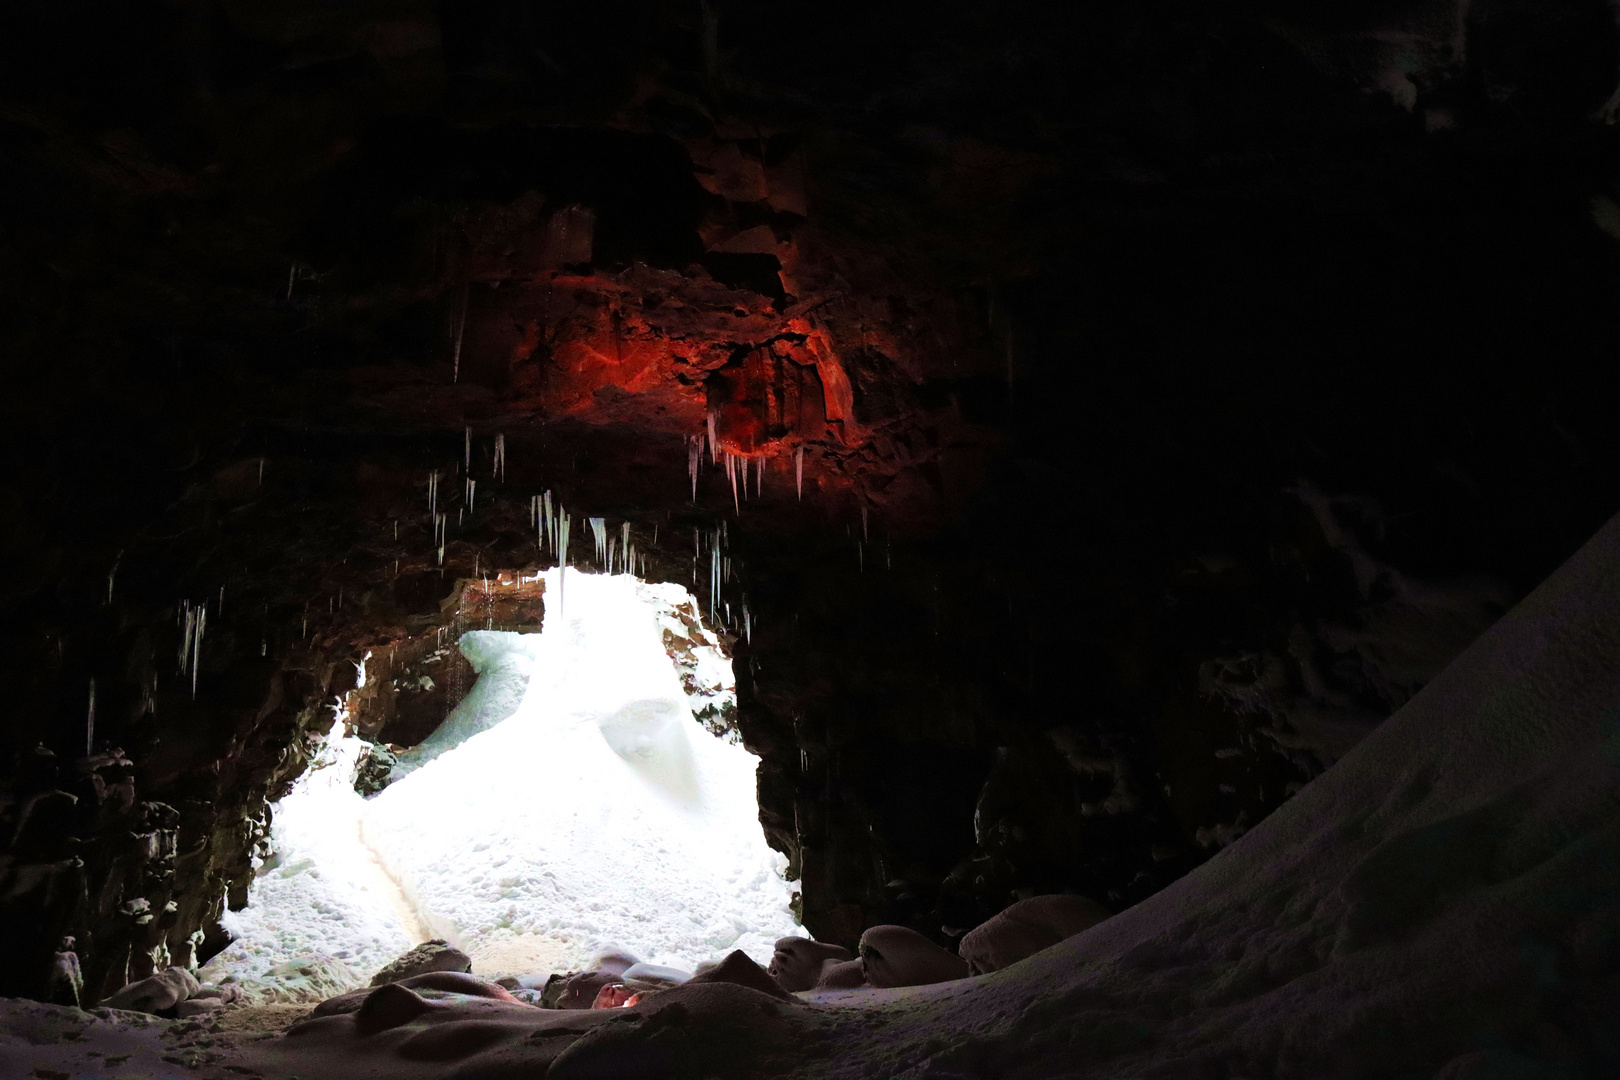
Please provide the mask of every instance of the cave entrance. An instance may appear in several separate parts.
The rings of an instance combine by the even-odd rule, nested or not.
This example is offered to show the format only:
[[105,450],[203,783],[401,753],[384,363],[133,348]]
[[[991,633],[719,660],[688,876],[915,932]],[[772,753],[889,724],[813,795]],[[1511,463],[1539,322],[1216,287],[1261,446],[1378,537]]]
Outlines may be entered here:
[[270,855],[250,889],[248,907],[227,917],[236,939],[217,962],[239,978],[267,978],[275,965],[311,957],[337,959],[364,979],[407,948],[430,937],[445,938],[468,953],[477,973],[544,973],[582,968],[598,951],[614,945],[650,962],[688,969],[739,948],[766,965],[776,938],[801,932],[791,909],[795,884],[783,879],[787,859],[767,846],[758,817],[755,759],[730,727],[735,692],[722,641],[703,625],[695,599],[681,585],[557,568],[543,572],[545,616],[539,633],[470,630],[455,643],[479,674],[478,682],[440,727],[414,747],[403,748],[388,784],[369,798],[356,792],[354,780],[372,746],[348,732],[343,709],[295,790],[274,806]]

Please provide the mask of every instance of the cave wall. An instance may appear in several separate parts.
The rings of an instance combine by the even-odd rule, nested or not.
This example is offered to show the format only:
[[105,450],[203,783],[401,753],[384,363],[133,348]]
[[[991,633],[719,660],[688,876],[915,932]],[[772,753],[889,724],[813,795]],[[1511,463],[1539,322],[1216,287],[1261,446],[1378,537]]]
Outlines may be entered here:
[[[870,922],[902,921],[945,941],[1018,895],[1075,889],[1122,909],[1175,879],[1257,822],[1402,703],[1612,513],[1620,471],[1599,388],[1619,335],[1613,17],[1604,3],[1397,3],[1280,11],[1259,2],[1087,9],[640,3],[610,12],[508,1],[442,6],[393,0],[365,8],[18,3],[0,17],[0,289],[9,301],[0,625],[5,626],[1,896],[12,925],[0,993],[35,993],[56,938],[72,933],[97,987],[178,954],[244,886],[267,800],[288,784],[368,651],[403,670],[464,612],[484,573],[541,565],[529,500],[547,489],[575,515],[574,551],[590,564],[584,516],[631,522],[650,573],[706,592],[715,529],[731,562],[718,621],[735,642],[741,732],[761,760],[761,824],[803,876],[806,925],[846,943]],[[179,665],[186,606],[210,609],[194,676]],[[738,493],[720,453],[761,479]],[[451,700],[416,704],[418,727]]]

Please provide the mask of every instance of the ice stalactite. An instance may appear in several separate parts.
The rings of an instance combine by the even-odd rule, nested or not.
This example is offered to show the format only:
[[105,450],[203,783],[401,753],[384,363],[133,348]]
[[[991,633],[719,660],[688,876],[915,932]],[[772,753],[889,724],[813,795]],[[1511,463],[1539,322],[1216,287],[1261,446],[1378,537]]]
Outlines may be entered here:
[[803,470],[804,458],[804,447],[801,445],[795,449],[795,474],[797,495],[799,500],[802,501]]
[[727,473],[734,497],[734,512],[740,514],[740,506],[738,494],[738,459],[728,452],[725,459]]
[[863,534],[862,539],[865,541],[869,540],[868,515],[868,508],[864,503],[861,507],[861,515]]
[[605,568],[608,574],[613,574],[614,559],[617,545],[616,538],[610,537],[607,542],[607,554]]
[[557,549],[559,574],[558,575],[558,605],[560,614],[564,601],[564,584],[566,577],[567,553],[571,523],[570,515],[559,507],[557,511]]
[[718,543],[711,548],[710,581],[710,599],[709,606],[711,621],[714,616],[719,602],[721,583],[721,555]]
[[470,475],[470,461],[471,429],[469,425],[464,428],[464,471]]
[[692,501],[696,503],[696,489],[702,450],[703,437],[700,435],[688,437],[688,464],[692,495]]
[[557,520],[553,510],[552,495],[549,489],[542,496],[542,509],[545,519],[545,527],[553,553],[558,552],[557,531]]
[[187,673],[191,653],[192,641],[196,628],[196,612],[191,606],[189,600],[184,600],[180,609],[183,616],[183,633],[178,655],[178,666],[182,676]]
[[762,485],[766,462],[764,457],[760,457],[757,461],[755,492],[756,497],[762,496]]
[[96,682],[93,678],[89,680],[88,693],[88,704],[86,742],[86,756],[93,754],[94,746],[94,732],[96,708]]
[[200,667],[200,656],[207,618],[207,605],[205,601],[198,613],[193,639],[193,653],[191,665],[192,699],[196,698],[198,676]]
[[621,527],[620,549],[623,569],[627,574],[633,572],[633,567],[629,560],[631,548],[630,541],[630,532],[631,526],[629,521],[624,521]]
[[506,460],[506,451],[504,435],[499,433],[495,435],[494,456],[494,463],[492,469],[492,478],[497,478],[504,482],[504,476]]
[[742,610],[743,622],[745,633],[745,640],[751,644],[751,634],[752,620],[751,613],[748,607],[746,595],[744,595],[742,602]]
[[608,558],[608,541],[605,526],[605,519],[601,517],[588,517],[588,523],[592,533],[595,546],[595,556],[600,563]]
[[123,552],[121,549],[112,566],[109,571],[107,581],[107,604],[110,605],[112,601],[115,577],[122,557]]
[[437,514],[436,508],[438,483],[438,473],[436,469],[430,472],[428,480],[428,499],[431,513]]
[[707,417],[707,432],[712,465],[718,463],[718,444],[716,436],[716,413],[711,408]]
[[262,486],[265,463],[265,458],[261,456],[259,460],[258,475],[257,482],[258,486]]
[[458,314],[455,320],[455,333],[453,351],[453,382],[459,382],[459,364],[462,346],[468,303],[469,285],[466,281],[462,284]]

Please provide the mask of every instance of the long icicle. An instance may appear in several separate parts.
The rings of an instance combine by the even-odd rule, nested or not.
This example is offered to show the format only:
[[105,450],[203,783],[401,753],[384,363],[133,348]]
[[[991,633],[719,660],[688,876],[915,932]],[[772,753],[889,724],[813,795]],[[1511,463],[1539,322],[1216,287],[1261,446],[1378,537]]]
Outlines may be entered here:
[[467,311],[469,285],[464,282],[462,288],[458,316],[456,320],[456,331],[453,354],[453,383],[459,382],[459,364]]
[[702,450],[703,435],[688,436],[688,458],[689,474],[691,482],[692,500],[695,505],[697,481]]
[[712,408],[707,415],[707,430],[711,460],[711,464],[718,464],[718,444],[716,436],[716,414]]
[[193,643],[193,655],[191,668],[192,684],[192,696],[195,700],[197,689],[197,683],[200,667],[200,655],[207,617],[207,605],[205,601],[199,612]]
[[804,454],[804,448],[802,444],[795,449],[795,469],[797,493],[799,501],[802,501],[803,470]]

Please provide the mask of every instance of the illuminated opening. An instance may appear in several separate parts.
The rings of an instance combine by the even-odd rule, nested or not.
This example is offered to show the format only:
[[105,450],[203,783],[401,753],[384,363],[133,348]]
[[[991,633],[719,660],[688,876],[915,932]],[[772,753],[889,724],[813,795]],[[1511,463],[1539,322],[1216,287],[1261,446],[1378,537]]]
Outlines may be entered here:
[[[250,889],[248,907],[227,917],[236,940],[215,963],[241,980],[261,978],[275,965],[307,957],[338,958],[364,978],[422,939],[445,938],[468,953],[477,972],[543,973],[581,968],[607,946],[622,948],[649,962],[687,969],[739,948],[764,966],[778,937],[801,932],[790,910],[795,884],[784,880],[786,858],[768,847],[759,823],[754,758],[731,733],[717,736],[694,715],[694,705],[711,721],[732,692],[729,663],[698,620],[694,598],[680,585],[554,568],[545,572],[545,619],[541,634],[472,631],[460,643],[479,672],[479,683],[435,734],[402,756],[394,782],[369,800],[354,792],[354,772],[368,744],[345,735],[342,714],[308,772],[273,810],[273,855]],[[681,641],[686,680],[667,646]],[[521,695],[511,689],[528,669]]]

